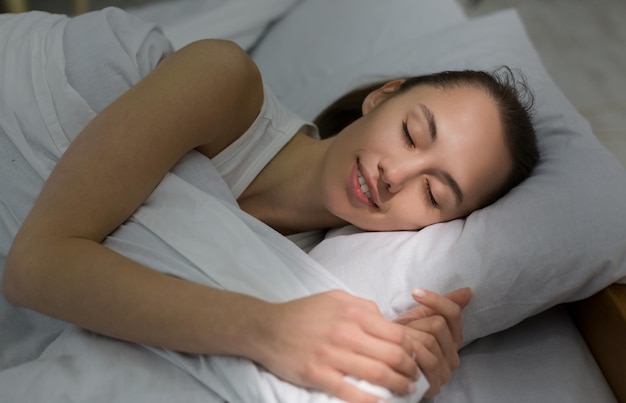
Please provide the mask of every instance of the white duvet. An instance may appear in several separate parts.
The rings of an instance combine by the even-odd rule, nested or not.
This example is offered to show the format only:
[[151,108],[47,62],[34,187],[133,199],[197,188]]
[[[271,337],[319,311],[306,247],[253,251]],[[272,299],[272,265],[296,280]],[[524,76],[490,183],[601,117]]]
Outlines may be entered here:
[[[228,189],[208,160],[192,151],[165,179],[143,206],[105,242],[109,247],[158,270],[204,284],[249,294],[272,301],[283,301],[330,289],[348,288],[295,245],[265,225],[239,210],[229,196]],[[36,358],[0,371],[0,402],[169,402],[173,401],[200,402],[214,401],[319,402],[332,400],[329,396],[294,386],[279,379],[248,360],[231,357],[188,355],[113,340],[69,326]],[[32,186],[40,186],[70,141],[94,115],[94,99],[84,99],[71,85],[68,78],[63,37],[69,22],[68,18],[40,13],[31,13],[18,16],[0,16],[2,103],[0,107],[3,141],[17,152],[11,158],[35,173]],[[135,72],[122,80],[132,84],[141,70],[138,48],[155,29],[118,11],[110,10],[83,17],[92,35],[102,41],[111,38],[111,48],[121,48],[120,71]],[[16,225],[2,224],[14,232],[20,220],[18,196],[1,194],[0,215]],[[418,393],[405,401],[418,401],[427,387],[423,377],[418,383]],[[97,31],[99,26],[124,30],[124,37]],[[23,179],[29,175],[7,175],[2,180]],[[18,326],[16,322],[2,322],[2,328]],[[83,68],[98,61],[82,60]],[[90,83],[92,92],[98,93],[97,83]],[[3,253],[7,248],[8,238],[3,241]],[[87,36],[80,39],[88,43],[91,38]],[[9,348],[19,348],[17,342]]]

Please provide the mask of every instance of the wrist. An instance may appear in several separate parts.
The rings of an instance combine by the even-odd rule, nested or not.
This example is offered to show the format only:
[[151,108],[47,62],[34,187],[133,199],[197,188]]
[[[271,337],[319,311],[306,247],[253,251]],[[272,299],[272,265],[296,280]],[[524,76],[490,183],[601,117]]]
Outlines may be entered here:
[[274,324],[275,312],[277,304],[273,304],[266,301],[242,294],[234,294],[234,300],[229,304],[230,308],[224,311],[225,317],[223,332],[223,345],[225,350],[223,354],[245,357],[259,363],[263,363],[270,341],[274,339]]

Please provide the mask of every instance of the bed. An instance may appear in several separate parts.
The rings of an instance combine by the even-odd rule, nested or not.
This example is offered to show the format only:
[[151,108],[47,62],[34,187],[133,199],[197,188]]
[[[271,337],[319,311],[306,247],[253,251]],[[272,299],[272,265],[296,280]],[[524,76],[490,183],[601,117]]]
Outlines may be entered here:
[[[364,233],[350,226],[333,230],[308,254],[297,252],[257,223],[244,217],[245,228],[230,222],[224,231],[233,235],[228,242],[260,243],[249,258],[280,258],[301,268],[294,275],[287,266],[280,275],[305,286],[301,293],[311,293],[330,287],[343,287],[375,301],[390,319],[411,305],[408,289],[415,285],[443,292],[459,286],[472,285],[476,297],[465,313],[461,366],[433,402],[589,402],[626,401],[624,374],[626,370],[626,284],[626,256],[626,218],[620,213],[626,201],[626,171],[594,137],[591,129],[560,92],[545,71],[514,9],[469,21],[455,1],[295,0],[232,1],[182,0],[160,2],[127,11],[146,22],[141,24],[113,10],[72,25],[72,43],[63,33],[65,21],[38,14],[40,20],[10,32],[16,39],[40,31],[47,33],[40,47],[36,40],[28,40],[33,49],[62,49],[66,53],[97,56],[84,36],[99,23],[106,27],[115,45],[108,50],[122,53],[130,66],[104,87],[76,84],[96,82],[80,76],[80,68],[72,65],[70,56],[41,65],[43,81],[28,77],[28,87],[48,89],[52,100],[58,95],[52,82],[70,81],[60,88],[74,103],[47,105],[41,90],[33,100],[14,96],[20,87],[8,66],[3,66],[2,137],[0,165],[0,265],[4,261],[12,236],[30,207],[19,200],[35,195],[56,156],[39,149],[61,151],[66,140],[57,131],[76,134],[89,119],[141,75],[169,44],[150,36],[156,22],[175,49],[202,37],[224,37],[240,43],[258,63],[265,81],[277,97],[309,121],[328,103],[351,87],[382,78],[461,68],[489,69],[505,64],[522,69],[536,96],[536,117],[543,160],[532,177],[497,203],[462,220],[436,225],[416,233]],[[2,299],[0,306],[0,401],[281,401],[329,401],[329,397],[278,383],[249,363],[186,357],[109,340],[11,306]],[[189,251],[191,241],[211,234],[184,235],[198,216],[183,212],[163,218],[163,207],[154,199],[126,227],[108,240],[110,246],[147,260],[145,252],[169,248],[165,259],[154,258],[146,263],[163,270],[178,252],[199,268],[207,257],[201,251]],[[164,183],[160,201],[183,196],[208,202],[197,172],[212,174],[193,154]],[[35,147],[9,136],[13,126],[24,131],[39,124],[51,133],[52,145]],[[42,109],[41,122],[28,121],[6,111],[19,102]],[[247,282],[219,280],[219,284],[251,293],[270,288],[259,279]],[[130,241],[143,227],[158,235],[134,250]],[[226,190],[219,195],[224,216],[234,213]],[[208,281],[201,271],[173,273],[198,281]],[[56,119],[60,108],[71,108],[73,120]],[[251,378],[244,384],[232,378],[242,370]],[[45,52],[24,56],[18,51],[11,56],[38,60]],[[289,295],[263,295],[275,299],[298,297],[299,290]],[[7,36],[8,17],[2,16],[0,27]],[[5,41],[3,51],[13,51]]]

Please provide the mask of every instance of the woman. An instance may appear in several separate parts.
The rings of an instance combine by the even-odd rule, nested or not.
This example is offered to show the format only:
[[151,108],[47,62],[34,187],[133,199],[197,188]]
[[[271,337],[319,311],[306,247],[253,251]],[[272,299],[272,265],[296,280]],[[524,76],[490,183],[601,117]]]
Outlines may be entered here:
[[[166,58],[145,78],[109,106],[88,125],[60,159],[13,244],[4,270],[3,291],[9,301],[111,337],[193,353],[238,355],[256,361],[283,378],[300,385],[317,388],[349,401],[372,401],[376,398],[344,381],[344,374],[364,379],[400,393],[409,393],[420,366],[435,393],[458,363],[457,348],[461,345],[460,312],[472,296],[465,288],[444,297],[418,289],[414,296],[421,305],[390,324],[371,303],[337,290],[281,304],[272,304],[241,294],[214,289],[160,274],[101,246],[101,242],[134,212],[182,156],[194,149],[214,160],[249,132],[273,100],[263,87],[257,67],[241,49],[229,42],[208,40],[195,43]],[[417,79],[392,81],[369,93],[362,102],[362,117],[342,129],[335,137],[319,140],[307,136],[305,128],[297,127],[267,164],[236,196],[241,208],[282,233],[290,234],[351,223],[367,230],[417,229],[430,224],[463,216],[493,201],[533,168],[518,163],[516,138],[508,128],[520,126],[494,89],[481,83],[491,78],[422,82]],[[520,130],[533,137],[527,114]]]

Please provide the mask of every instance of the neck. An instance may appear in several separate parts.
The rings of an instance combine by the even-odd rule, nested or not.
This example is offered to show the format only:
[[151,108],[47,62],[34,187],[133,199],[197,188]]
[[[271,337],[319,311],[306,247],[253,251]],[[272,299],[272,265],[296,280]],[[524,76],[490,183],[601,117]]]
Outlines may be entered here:
[[345,223],[329,212],[322,201],[322,162],[328,147],[333,139],[321,140],[313,139],[303,134],[298,133],[275,157],[262,171],[242,195],[238,201],[242,209],[285,235],[294,233],[335,227]]

